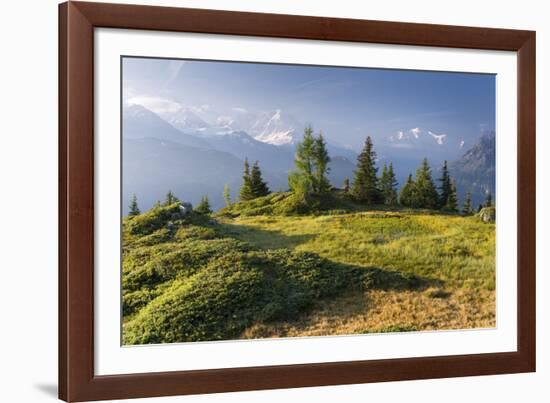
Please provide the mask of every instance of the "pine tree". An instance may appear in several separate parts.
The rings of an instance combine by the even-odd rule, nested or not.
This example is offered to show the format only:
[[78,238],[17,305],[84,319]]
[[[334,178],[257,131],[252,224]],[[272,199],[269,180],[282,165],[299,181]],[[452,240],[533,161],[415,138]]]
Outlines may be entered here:
[[153,208],[154,209],[158,209],[162,206],[160,200],[158,200],[154,203]]
[[171,190],[169,190],[165,197],[164,206],[168,206],[173,204],[180,201],[179,200],[174,194],[173,194]]
[[439,180],[440,184],[439,191],[440,189],[439,196],[439,208],[443,207],[447,204],[449,196],[451,192],[451,180],[446,159],[443,166],[441,178]]
[[454,181],[451,181],[450,192],[448,196],[447,201],[444,207],[442,208],[446,211],[453,212],[457,212],[458,210],[458,202],[457,198],[456,185]]
[[484,207],[491,207],[493,206],[492,195],[490,191],[488,191],[486,195],[485,204],[484,202]]
[[349,178],[345,178],[343,184],[343,189],[345,194],[349,193],[350,187],[350,183]]
[[330,159],[322,133],[320,133],[318,137],[314,139],[313,147],[312,151],[314,163],[313,180],[313,190],[318,193],[328,193],[331,188],[330,182],[326,175],[330,170],[328,166]]
[[203,196],[200,202],[194,210],[196,213],[206,215],[212,213],[212,210],[209,201],[208,196]]
[[240,201],[245,201],[252,200],[254,197],[252,190],[250,172],[249,164],[247,159],[245,158],[244,164],[243,177],[243,183],[240,189],[239,196]]
[[134,193],[133,195],[129,206],[129,211],[128,216],[136,216],[140,214],[141,213],[137,202],[137,197]]
[[314,155],[315,139],[313,136],[313,130],[311,126],[307,126],[304,130],[303,140],[297,144],[294,162],[297,169],[289,174],[289,185],[293,191],[303,193],[308,193],[311,191],[315,191],[313,171],[314,167]]
[[417,199],[415,205],[422,208],[434,209],[438,207],[439,203],[439,196],[432,179],[431,170],[427,158],[424,158],[421,165],[416,172],[416,195]]
[[483,209],[483,205],[481,204],[479,204],[478,207],[477,211],[478,213]]
[[385,205],[385,191],[387,190],[388,184],[387,186],[388,180],[388,168],[386,163],[384,163],[384,165],[382,169],[382,172],[378,181],[378,185],[381,192],[384,203]]
[[472,203],[471,194],[472,193],[468,192],[465,197],[465,198],[462,209],[462,214],[465,215],[471,215],[473,211],[472,207]]
[[266,183],[263,181],[261,171],[257,160],[253,165],[251,170],[250,177],[250,185],[252,194],[254,198],[266,196],[270,193],[269,189]]
[[373,145],[370,135],[366,139],[366,140],[362,151],[358,157],[357,167],[354,173],[354,178],[351,190],[352,195],[357,200],[369,204],[375,204],[381,202],[381,196],[379,188],[378,190],[377,168],[375,167],[376,155],[375,151],[373,149]]
[[379,183],[380,183],[380,189],[382,193],[383,199],[384,204],[391,206],[397,205],[398,201],[397,190],[397,185],[398,185],[393,168],[393,164],[390,162],[389,168],[385,163],[384,165]]
[[224,186],[223,193],[223,197],[227,207],[231,205],[231,198],[230,189],[227,183]]
[[400,204],[406,207],[418,207],[415,205],[416,199],[416,185],[413,179],[412,173],[411,175],[410,173],[405,184],[401,190],[399,200]]

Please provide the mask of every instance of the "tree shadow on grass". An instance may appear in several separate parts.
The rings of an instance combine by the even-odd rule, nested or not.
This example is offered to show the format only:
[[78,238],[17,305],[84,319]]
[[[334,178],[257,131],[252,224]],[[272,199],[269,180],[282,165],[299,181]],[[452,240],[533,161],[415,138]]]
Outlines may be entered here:
[[[444,284],[441,280],[424,277],[414,274],[408,273],[371,266],[365,266],[336,262],[323,257],[336,269],[359,272],[363,273],[364,282],[363,287],[370,289],[389,290],[422,290],[432,287],[440,287]],[[286,248],[292,249],[315,238],[318,235],[310,234],[289,235],[279,231],[238,224],[226,223],[220,224],[220,232],[225,236],[232,237],[246,242],[253,246],[263,250]],[[314,255],[319,256],[317,253],[309,252]]]
[[267,230],[252,226],[241,225],[226,223],[220,223],[219,226],[220,233],[225,236],[231,237],[248,243],[253,246],[264,250],[285,248],[292,249],[315,238],[318,235],[312,234],[307,234],[289,235],[277,230]]

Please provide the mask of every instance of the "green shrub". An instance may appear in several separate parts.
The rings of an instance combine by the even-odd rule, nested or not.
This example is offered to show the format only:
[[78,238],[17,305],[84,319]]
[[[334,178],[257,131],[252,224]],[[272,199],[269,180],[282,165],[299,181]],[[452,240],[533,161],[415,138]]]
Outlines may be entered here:
[[361,287],[363,272],[359,269],[336,265],[311,253],[296,253],[286,249],[270,251],[233,252],[212,260],[192,277],[177,280],[159,297],[155,299],[137,314],[124,328],[124,342],[130,344],[161,343],[227,339],[237,336],[249,326],[257,322],[291,319],[308,309],[317,299],[335,294],[345,288]]

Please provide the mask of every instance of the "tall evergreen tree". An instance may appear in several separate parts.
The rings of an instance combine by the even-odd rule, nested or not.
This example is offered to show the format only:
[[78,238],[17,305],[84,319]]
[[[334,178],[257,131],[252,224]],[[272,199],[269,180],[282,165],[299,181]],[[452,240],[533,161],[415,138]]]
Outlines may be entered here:
[[269,194],[270,192],[267,184],[263,181],[261,171],[257,160],[253,165],[251,170],[250,177],[250,185],[252,194],[254,198],[265,196]]
[[212,213],[212,210],[209,201],[208,196],[203,196],[200,202],[194,210],[196,213],[206,215]]
[[433,181],[430,167],[427,158],[424,158],[421,165],[416,172],[416,193],[417,200],[415,204],[419,207],[423,208],[434,209],[439,207],[439,196]]
[[381,174],[378,180],[378,186],[382,194],[383,200],[385,204],[385,190],[387,189],[388,175],[388,168],[386,163],[384,163]]
[[227,183],[226,185],[225,183],[223,191],[223,196],[226,206],[230,206],[231,204],[231,198],[230,189]]
[[320,133],[318,137],[314,139],[313,148],[312,150],[314,163],[313,180],[313,187],[315,192],[320,193],[326,193],[330,191],[331,186],[327,175],[330,170],[328,166],[330,159],[322,133]]
[[246,157],[244,162],[243,177],[243,183],[240,189],[239,196],[240,201],[246,201],[251,200],[255,197],[252,191],[250,171],[248,160]]
[[439,207],[443,207],[447,204],[449,196],[451,192],[451,180],[446,159],[443,165],[441,178],[439,180],[440,184],[439,189],[440,190],[439,195]]
[[384,204],[392,206],[397,205],[398,201],[397,190],[397,185],[398,185],[393,168],[393,164],[390,162],[389,168],[385,163],[383,168],[379,183],[380,185],[380,189],[382,193],[383,199]]
[[462,209],[462,214],[467,215],[471,215],[473,212],[472,203],[471,194],[472,193],[468,192],[465,197],[465,198]]
[[137,202],[137,197],[134,193],[133,195],[129,206],[129,211],[128,216],[136,216],[140,214],[141,213]]
[[354,173],[354,178],[351,190],[352,195],[357,200],[369,204],[375,204],[381,202],[381,195],[378,187],[377,170],[375,166],[376,156],[373,146],[372,140],[369,135],[366,139],[362,152],[359,154],[356,169]]
[[492,207],[493,205],[492,195],[490,191],[488,191],[486,195],[484,206],[485,207]]
[[399,200],[400,204],[406,207],[410,207],[412,208],[417,207],[416,202],[416,185],[413,179],[412,173],[411,175],[410,173],[405,184],[401,190]]
[[346,194],[349,193],[350,189],[350,183],[349,178],[345,178],[343,184],[343,189]]
[[179,200],[174,194],[173,194],[171,190],[169,190],[166,195],[165,197],[164,206],[168,206],[173,204],[180,201]]
[[296,171],[291,172],[289,176],[289,186],[295,191],[305,193],[316,190],[314,186],[314,173],[315,161],[314,157],[315,139],[313,135],[313,130],[311,126],[307,126],[304,130],[303,140],[297,144],[294,162],[295,163]]
[[453,181],[451,181],[450,193],[449,193],[446,204],[443,208],[446,211],[453,212],[457,212],[458,210],[458,204],[456,187],[456,183]]

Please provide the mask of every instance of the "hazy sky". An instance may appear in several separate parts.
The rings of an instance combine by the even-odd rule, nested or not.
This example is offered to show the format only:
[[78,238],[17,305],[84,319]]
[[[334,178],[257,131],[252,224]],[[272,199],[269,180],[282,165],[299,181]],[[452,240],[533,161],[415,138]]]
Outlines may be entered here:
[[372,69],[206,61],[185,61],[161,59],[125,58],[123,74],[124,98],[146,98],[150,102],[156,102],[158,108],[169,108],[178,105],[208,109],[212,115],[222,115],[237,108],[260,112],[280,109],[304,123],[311,123],[315,129],[321,130],[329,140],[358,149],[368,133],[380,147],[400,146],[391,139],[414,135],[416,128],[427,136],[430,132],[435,135],[445,134],[446,153],[457,154],[464,144],[472,146],[483,130],[495,130],[495,75]]

